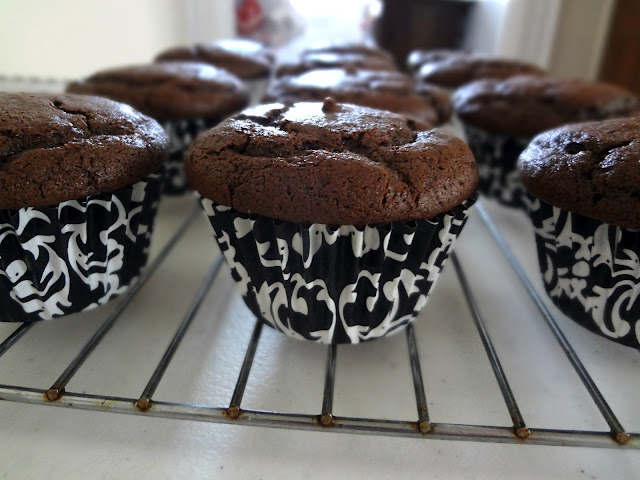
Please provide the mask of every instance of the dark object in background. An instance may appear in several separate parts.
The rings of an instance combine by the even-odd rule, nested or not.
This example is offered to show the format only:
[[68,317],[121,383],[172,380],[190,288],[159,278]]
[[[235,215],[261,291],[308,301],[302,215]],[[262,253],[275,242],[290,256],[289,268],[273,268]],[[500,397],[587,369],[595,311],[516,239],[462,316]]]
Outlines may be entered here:
[[375,30],[376,41],[382,47],[391,52],[394,56],[398,65],[403,65],[410,51],[418,48],[431,49],[439,48],[446,49],[458,49],[462,47],[463,36],[468,16],[475,3],[463,0],[384,0],[384,10]]

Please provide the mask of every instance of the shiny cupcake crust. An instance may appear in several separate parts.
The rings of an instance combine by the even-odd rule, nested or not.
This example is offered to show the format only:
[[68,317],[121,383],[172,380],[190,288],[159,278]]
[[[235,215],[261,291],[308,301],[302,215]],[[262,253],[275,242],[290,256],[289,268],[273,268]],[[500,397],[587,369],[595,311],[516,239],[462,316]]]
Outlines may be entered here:
[[262,105],[239,114],[200,136],[192,146],[185,161],[188,181],[204,197],[242,212],[295,222],[350,225],[385,224],[389,222],[431,218],[452,208],[471,196],[477,185],[477,170],[473,156],[463,141],[443,131],[417,132],[413,121],[403,116],[349,104],[338,104],[329,99],[322,103],[299,103],[289,107],[279,104]]

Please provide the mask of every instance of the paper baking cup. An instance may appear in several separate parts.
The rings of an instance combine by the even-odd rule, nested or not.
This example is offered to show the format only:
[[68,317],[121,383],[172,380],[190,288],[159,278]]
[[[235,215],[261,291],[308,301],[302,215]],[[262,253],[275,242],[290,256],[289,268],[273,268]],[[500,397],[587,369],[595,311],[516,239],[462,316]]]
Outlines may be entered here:
[[262,321],[292,337],[323,343],[357,343],[374,339],[397,331],[409,323],[426,303],[428,294],[440,273],[454,241],[464,226],[469,209],[476,199],[476,195],[459,206],[430,220],[357,228],[353,226],[332,227],[324,224],[303,225],[298,223],[275,221],[266,217],[248,215],[202,198],[202,207],[212,223],[216,239],[248,307]]
[[219,123],[219,119],[187,119],[172,121],[174,120],[160,122],[166,133],[169,139],[169,148],[170,152],[165,163],[165,179],[163,187],[163,193],[167,195],[176,196],[181,195],[190,190],[186,180],[186,175],[184,169],[183,157],[186,151],[195,138],[201,133],[211,128]]
[[640,349],[640,231],[613,226],[578,214],[559,209],[532,197],[530,214],[534,225],[539,261],[546,291],[553,302],[562,312],[579,324],[613,341]]
[[0,210],[0,321],[27,322],[49,319],[94,308],[124,292],[139,274],[147,259],[154,218],[157,210],[163,175],[158,172],[131,186],[106,194],[93,195],[81,200],[67,201],[53,207],[29,207],[14,211]]
[[505,136],[491,133],[463,122],[463,126],[467,142],[475,157],[478,166],[479,176],[478,191],[484,195],[495,200],[508,207],[527,209],[527,197],[521,183],[517,170],[517,162],[520,155],[531,141],[527,139]]

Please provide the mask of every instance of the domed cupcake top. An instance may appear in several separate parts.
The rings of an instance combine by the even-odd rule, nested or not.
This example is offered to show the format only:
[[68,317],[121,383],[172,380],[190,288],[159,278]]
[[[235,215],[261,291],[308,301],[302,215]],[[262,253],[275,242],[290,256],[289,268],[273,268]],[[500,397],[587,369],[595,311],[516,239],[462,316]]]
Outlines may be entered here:
[[448,49],[441,48],[443,49],[417,49],[412,51],[408,54],[406,63],[409,71],[415,74],[424,65],[428,63],[438,62],[454,56],[467,56],[472,54],[468,51]]
[[333,47],[333,48],[310,50],[303,52],[299,59],[295,62],[284,63],[278,66],[275,71],[275,76],[280,77],[288,75],[297,75],[311,70],[331,68],[351,68],[367,70],[397,70],[394,60],[388,53],[378,50],[344,48]]
[[0,94],[0,198],[0,209],[13,210],[29,206],[48,206],[94,194],[111,192],[138,181],[159,168],[164,160],[168,142],[166,135],[157,122],[125,105],[102,98],[74,95],[43,96],[27,94]]
[[305,49],[302,53],[302,57],[312,54],[321,54],[326,53],[343,55],[354,54],[366,56],[379,57],[384,58],[391,62],[394,61],[391,53],[376,46],[363,43],[353,43],[349,42],[345,43],[330,43],[316,44]]
[[350,69],[316,69],[297,76],[287,76],[274,80],[266,95],[266,100],[287,103],[302,101],[321,101],[329,95],[339,102],[346,102],[390,111],[407,115],[426,124],[424,128],[430,128],[438,122],[438,114],[431,104],[422,96],[414,92],[413,80],[409,76],[397,71],[362,70]]
[[503,80],[488,79],[471,83],[457,90],[453,100],[456,113],[466,122],[494,133],[519,137],[531,137],[543,131],[569,123],[593,120],[600,120],[631,115],[635,111],[640,111],[640,100],[632,93],[622,88],[610,84],[573,79],[544,76],[526,76],[522,75]]
[[477,170],[473,156],[463,141],[443,131],[416,131],[413,121],[404,116],[349,104],[339,104],[329,99],[322,103],[301,102],[288,107],[281,104],[262,105],[242,112],[200,136],[192,146],[185,161],[188,178],[191,184],[202,196],[240,211],[294,222],[350,225],[381,224],[397,221],[431,218],[458,205],[474,192],[477,181]]
[[100,71],[83,80],[71,83],[68,92],[102,96],[131,105],[138,110],[159,120],[174,120],[190,118],[223,118],[245,107],[248,103],[248,93],[242,81],[224,69],[201,63],[191,62],[164,62],[160,63],[126,66]]
[[444,55],[440,60],[425,63],[416,74],[418,80],[443,86],[454,88],[475,80],[487,78],[503,79],[522,74],[539,75],[546,75],[545,71],[537,66],[520,60],[494,57],[477,54],[461,54]]
[[155,61],[192,61],[201,62],[220,67],[243,79],[251,79],[268,77],[275,59],[274,53],[257,42],[241,39],[231,39],[205,43],[199,43],[187,46],[180,46],[167,49],[156,56]]
[[546,132],[536,137],[522,154],[519,161],[519,168],[523,184],[533,195],[554,206],[599,220],[605,223],[640,230],[640,117],[632,117],[570,125]]

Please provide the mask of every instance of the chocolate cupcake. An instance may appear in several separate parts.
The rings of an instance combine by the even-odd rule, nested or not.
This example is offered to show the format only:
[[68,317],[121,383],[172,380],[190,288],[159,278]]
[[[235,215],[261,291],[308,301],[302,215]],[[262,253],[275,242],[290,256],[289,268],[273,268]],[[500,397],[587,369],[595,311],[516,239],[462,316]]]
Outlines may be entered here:
[[145,265],[162,183],[161,168],[167,153],[168,139],[158,123],[125,105],[101,98],[73,95],[42,96],[27,94],[0,94],[0,155],[2,166],[0,175],[0,321],[24,322],[45,320],[97,307],[127,290]]
[[432,106],[443,104],[443,99],[432,94],[428,100],[427,93],[420,95],[414,92],[414,85],[411,77],[397,71],[358,70],[352,68],[345,69],[325,69],[313,70],[298,76],[288,76],[277,79],[270,86],[265,97],[266,102],[279,102],[290,104],[302,101],[321,101],[328,97],[332,97],[338,102],[350,103],[373,108],[386,110],[406,115],[423,124],[422,129],[431,128],[440,122],[439,111]]
[[518,60],[495,57],[477,54],[460,54],[447,55],[437,60],[425,63],[420,68],[416,74],[416,81],[429,83],[448,88],[456,88],[473,81],[483,79],[504,79],[519,75],[546,75],[545,71],[538,66]]
[[545,76],[519,76],[504,80],[491,79],[474,82],[459,89],[454,96],[454,110],[462,121],[469,145],[476,156],[480,173],[479,191],[507,206],[523,208],[526,200],[516,169],[517,159],[533,136],[546,130],[570,123],[627,116],[640,109],[640,101],[635,95],[619,87],[608,84]]
[[302,57],[313,54],[326,54],[349,55],[357,55],[369,57],[378,57],[393,63],[394,61],[393,55],[389,52],[376,46],[362,43],[329,43],[325,44],[313,45],[302,51]]
[[383,50],[363,46],[360,48],[351,45],[341,48],[338,46],[324,48],[308,49],[301,54],[299,59],[295,62],[284,63],[278,66],[275,71],[275,76],[280,77],[290,75],[299,75],[311,70],[333,68],[352,68],[366,70],[387,70],[391,71],[398,70],[392,56]]
[[442,61],[442,60],[456,56],[466,56],[470,55],[470,52],[450,49],[418,49],[411,51],[407,57],[407,61],[406,63],[408,71],[414,74],[418,72],[422,66],[428,63],[432,63]]
[[436,125],[444,124],[450,120],[453,112],[453,106],[451,98],[448,91],[445,89],[432,84],[424,83],[414,84],[414,91],[424,99],[435,111],[437,116]]
[[519,158],[519,167],[523,184],[532,197],[530,213],[535,229],[538,255],[545,288],[554,305],[580,325],[617,342],[640,350],[640,118],[634,117],[569,125],[537,136]]
[[85,79],[69,84],[68,92],[102,96],[131,105],[136,109],[160,122],[170,139],[170,154],[166,164],[166,181],[164,187],[164,192],[171,195],[178,195],[186,192],[187,186],[183,166],[183,155],[192,140],[201,132],[215,125],[231,114],[246,107],[248,103],[248,94],[246,88],[238,78],[224,70],[206,64],[190,62],[166,62],[162,63],[121,67],[98,72]]
[[174,47],[163,51],[155,57],[155,61],[191,61],[205,63],[226,70],[244,81],[249,91],[251,99],[250,103],[257,103],[264,93],[268,81],[275,62],[275,56],[273,52],[258,42],[242,39],[229,39],[206,43],[199,43],[186,46]]
[[358,343],[397,331],[411,321],[423,306],[454,241],[464,225],[469,208],[474,202],[477,173],[473,156],[464,142],[440,130],[416,131],[413,121],[404,116],[326,99],[324,103],[267,104],[243,112],[200,136],[193,144],[185,161],[188,179],[202,197],[202,205],[213,226],[215,236],[249,309],[262,321],[291,336],[324,343]]

